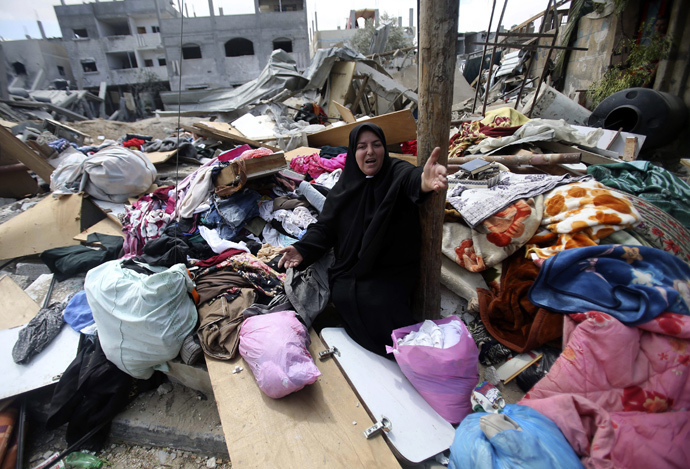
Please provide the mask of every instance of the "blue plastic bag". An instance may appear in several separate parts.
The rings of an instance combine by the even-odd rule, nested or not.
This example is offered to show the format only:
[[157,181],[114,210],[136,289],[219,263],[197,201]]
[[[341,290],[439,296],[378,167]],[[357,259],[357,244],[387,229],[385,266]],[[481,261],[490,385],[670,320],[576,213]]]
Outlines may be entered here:
[[450,448],[449,469],[473,468],[478,469],[511,469],[516,468],[545,469],[562,468],[566,469],[583,467],[578,457],[555,423],[530,407],[514,404],[508,404],[500,415],[481,412],[468,415],[457,428],[454,440]]

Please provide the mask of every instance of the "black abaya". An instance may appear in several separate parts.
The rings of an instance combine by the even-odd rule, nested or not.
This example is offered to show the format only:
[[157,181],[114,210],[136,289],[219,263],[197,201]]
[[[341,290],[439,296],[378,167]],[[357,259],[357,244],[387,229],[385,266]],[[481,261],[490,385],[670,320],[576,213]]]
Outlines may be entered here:
[[351,132],[345,167],[340,179],[329,194],[317,223],[311,224],[302,239],[293,245],[305,259],[301,267],[310,265],[333,246],[336,259],[329,273],[333,301],[343,320],[346,330],[360,345],[378,354],[385,354],[385,345],[391,345],[391,333],[393,329],[414,323],[410,307],[412,291],[418,275],[420,232],[418,205],[423,199],[421,188],[421,176],[423,169],[401,160],[391,159],[386,150],[381,170],[368,179],[357,164],[355,156],[357,140],[362,130],[370,130],[380,138],[385,149],[386,142],[382,130],[374,124],[362,123]]

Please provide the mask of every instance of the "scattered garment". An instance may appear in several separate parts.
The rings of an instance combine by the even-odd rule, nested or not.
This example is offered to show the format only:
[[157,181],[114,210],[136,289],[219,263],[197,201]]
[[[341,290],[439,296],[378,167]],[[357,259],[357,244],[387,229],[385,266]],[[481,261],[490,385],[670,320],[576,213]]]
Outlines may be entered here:
[[125,206],[125,214],[122,222],[125,235],[125,241],[123,247],[125,253],[124,257],[129,258],[141,255],[145,244],[150,240],[156,239],[161,236],[172,219],[171,214],[168,210],[169,205],[167,191],[156,191],[156,192],[142,196],[134,204]]
[[690,264],[690,231],[684,227],[674,218],[671,215],[645,200],[627,193],[626,197],[630,200],[641,216],[641,221],[632,227],[630,231],[642,238],[651,246],[673,254],[682,260]]
[[86,328],[94,323],[93,315],[87,300],[85,290],[81,290],[74,295],[67,304],[63,312],[63,320],[73,328],[76,332],[81,332]]
[[[475,228],[471,228],[464,223],[461,216],[446,202],[446,220],[443,225],[442,253],[470,272],[481,272],[503,261],[527,243],[537,231],[540,225],[544,208],[543,196],[539,195],[533,198],[518,200],[506,208],[490,216],[478,224]],[[460,221],[452,221],[453,215],[449,211],[455,212]]]
[[41,260],[46,264],[54,275],[57,281],[63,281],[80,273],[84,273],[93,268],[107,261],[113,260],[119,257],[123,246],[123,238],[119,236],[114,236],[97,233],[90,233],[87,238],[87,244],[101,243],[94,248],[87,246],[80,245],[55,248],[44,251],[40,255]]
[[215,253],[220,254],[230,249],[249,252],[249,250],[244,242],[237,243],[229,240],[222,239],[216,231],[201,225],[199,231],[201,235]]
[[482,322],[490,334],[503,345],[518,353],[527,352],[562,337],[563,315],[552,312],[534,305],[529,300],[528,293],[539,273],[539,268],[530,260],[525,258],[524,250],[520,250],[505,261],[502,267],[499,291],[494,291],[481,288],[477,289],[480,313]]
[[555,188],[546,195],[544,201],[544,213],[541,224],[544,228],[530,242],[527,253],[532,253],[541,258],[545,258],[563,250],[587,246],[594,246],[612,233],[631,227],[640,221],[640,215],[633,205],[624,194],[609,189],[595,180],[588,180]]
[[648,161],[637,160],[639,161],[615,163],[603,165],[592,165],[587,168],[587,172],[593,176],[604,185],[629,193],[646,200],[673,216],[687,228],[690,228],[690,185],[686,182],[660,166],[655,165]]
[[690,457],[690,387],[690,317],[667,312],[636,327],[628,327],[610,315],[595,311],[567,316],[564,331],[564,350],[547,375],[539,381],[519,403],[533,408],[555,422],[586,466],[592,468],[623,468],[686,467]]
[[652,320],[663,312],[672,312],[690,316],[690,266],[674,256],[658,249],[641,246],[602,245],[565,250],[545,260],[529,294],[529,299],[535,305],[560,313],[578,313],[594,310],[607,313],[626,324],[635,325]]
[[325,159],[318,156],[318,154],[311,155],[294,157],[290,162],[290,168],[295,171],[301,174],[309,174],[312,178],[316,178],[325,173],[330,173],[337,169],[343,169],[345,165],[346,154],[342,154],[330,159]]
[[243,320],[242,312],[254,302],[256,297],[255,291],[251,288],[242,288],[235,286],[229,288],[225,287],[227,291],[223,294],[199,305],[199,312],[200,324],[197,332],[202,349],[208,356],[222,360],[232,359],[236,354],[239,344],[239,334]]
[[498,184],[490,188],[468,189],[462,185],[458,185],[448,193],[447,199],[453,207],[459,212],[470,227],[474,227],[492,215],[506,208],[519,199],[527,199],[545,193],[558,186],[589,179],[589,176],[575,178],[569,175],[555,176],[540,174],[518,174],[506,172]]
[[64,323],[62,316],[66,303],[54,303],[45,308],[41,308],[39,311],[19,332],[17,340],[12,350],[12,357],[15,363],[20,364],[28,364],[32,359],[46,348],[60,332]]
[[250,253],[240,253],[228,258],[217,264],[211,267],[207,267],[198,273],[197,277],[201,277],[225,269],[230,269],[238,273],[249,282],[259,292],[267,296],[272,297],[283,292],[283,282],[285,278],[285,274],[278,273]]

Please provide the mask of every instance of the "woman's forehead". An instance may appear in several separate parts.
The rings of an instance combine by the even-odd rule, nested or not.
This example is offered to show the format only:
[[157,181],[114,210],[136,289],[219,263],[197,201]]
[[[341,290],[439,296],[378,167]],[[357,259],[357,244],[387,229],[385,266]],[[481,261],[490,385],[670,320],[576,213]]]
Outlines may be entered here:
[[380,141],[381,139],[376,133],[371,130],[367,129],[363,129],[359,134],[357,138],[357,143],[364,142],[371,142],[379,140]]

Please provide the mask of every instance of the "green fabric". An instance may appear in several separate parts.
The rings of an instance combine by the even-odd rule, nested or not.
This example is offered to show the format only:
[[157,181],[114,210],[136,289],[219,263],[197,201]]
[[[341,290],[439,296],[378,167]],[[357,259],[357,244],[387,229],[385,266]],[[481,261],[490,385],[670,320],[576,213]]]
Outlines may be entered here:
[[690,185],[666,170],[647,161],[634,161],[601,165],[593,165],[588,167],[587,172],[604,185],[635,195],[648,201],[673,216],[686,227],[690,227]]

